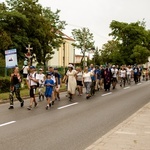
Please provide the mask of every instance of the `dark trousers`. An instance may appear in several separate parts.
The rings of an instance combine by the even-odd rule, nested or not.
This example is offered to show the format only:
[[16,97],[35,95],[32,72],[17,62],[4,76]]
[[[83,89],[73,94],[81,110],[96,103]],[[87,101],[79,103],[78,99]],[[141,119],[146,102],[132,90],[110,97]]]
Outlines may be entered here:
[[104,80],[104,87],[105,91],[110,90],[110,88],[111,82],[106,82],[108,81]]
[[91,86],[91,95],[94,95],[95,93],[95,89],[96,81],[92,81]]
[[134,79],[135,83],[138,83],[138,74],[134,74]]

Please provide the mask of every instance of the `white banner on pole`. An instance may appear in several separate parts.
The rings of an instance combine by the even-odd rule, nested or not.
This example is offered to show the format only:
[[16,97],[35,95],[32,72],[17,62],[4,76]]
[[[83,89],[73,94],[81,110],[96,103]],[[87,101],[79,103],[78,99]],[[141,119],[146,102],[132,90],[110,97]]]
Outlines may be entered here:
[[15,49],[9,49],[11,50],[6,50],[5,53],[5,58],[6,68],[13,68],[18,65],[17,58],[17,50]]

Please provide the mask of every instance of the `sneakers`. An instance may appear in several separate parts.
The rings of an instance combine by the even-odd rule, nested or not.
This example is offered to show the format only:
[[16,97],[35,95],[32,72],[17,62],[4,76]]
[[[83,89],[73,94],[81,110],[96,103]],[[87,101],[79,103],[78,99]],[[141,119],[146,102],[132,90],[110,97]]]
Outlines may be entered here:
[[20,105],[22,108],[24,105],[24,101],[22,101]]
[[7,109],[14,109],[14,106],[11,106]]
[[35,102],[34,107],[37,107],[38,103],[37,105],[37,102]]
[[46,110],[50,109],[49,108],[49,106],[46,106]]
[[52,105],[54,105],[54,101],[52,101]]
[[85,99],[89,99],[91,96],[91,95],[89,95],[85,97],[87,98]]
[[44,95],[42,95],[42,99],[44,102]]
[[32,109],[32,106],[28,106],[27,109],[30,110]]
[[[27,109],[30,110],[32,109],[32,106],[28,106]],[[34,105],[34,107],[37,107],[38,103],[37,105],[37,101]]]

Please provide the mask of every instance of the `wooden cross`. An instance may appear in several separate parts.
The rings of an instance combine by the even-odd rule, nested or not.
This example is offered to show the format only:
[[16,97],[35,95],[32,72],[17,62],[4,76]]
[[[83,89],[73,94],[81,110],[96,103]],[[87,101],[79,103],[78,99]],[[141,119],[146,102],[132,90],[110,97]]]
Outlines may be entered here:
[[29,62],[29,64],[32,65],[32,57],[33,57],[31,53],[31,49],[32,50],[34,49],[30,47],[30,44],[27,45],[29,46],[25,48],[29,51],[24,55],[28,58]]
[[34,49],[30,47],[30,44],[27,45],[29,46],[25,48],[29,51],[27,52],[30,53],[32,52],[30,51]]

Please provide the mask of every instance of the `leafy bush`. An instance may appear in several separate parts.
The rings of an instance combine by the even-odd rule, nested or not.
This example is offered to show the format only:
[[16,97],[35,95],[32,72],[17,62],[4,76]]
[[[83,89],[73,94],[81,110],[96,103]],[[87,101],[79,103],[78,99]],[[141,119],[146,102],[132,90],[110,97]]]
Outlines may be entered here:
[[10,89],[10,80],[8,78],[2,79],[4,78],[0,78],[0,93],[8,92]]

